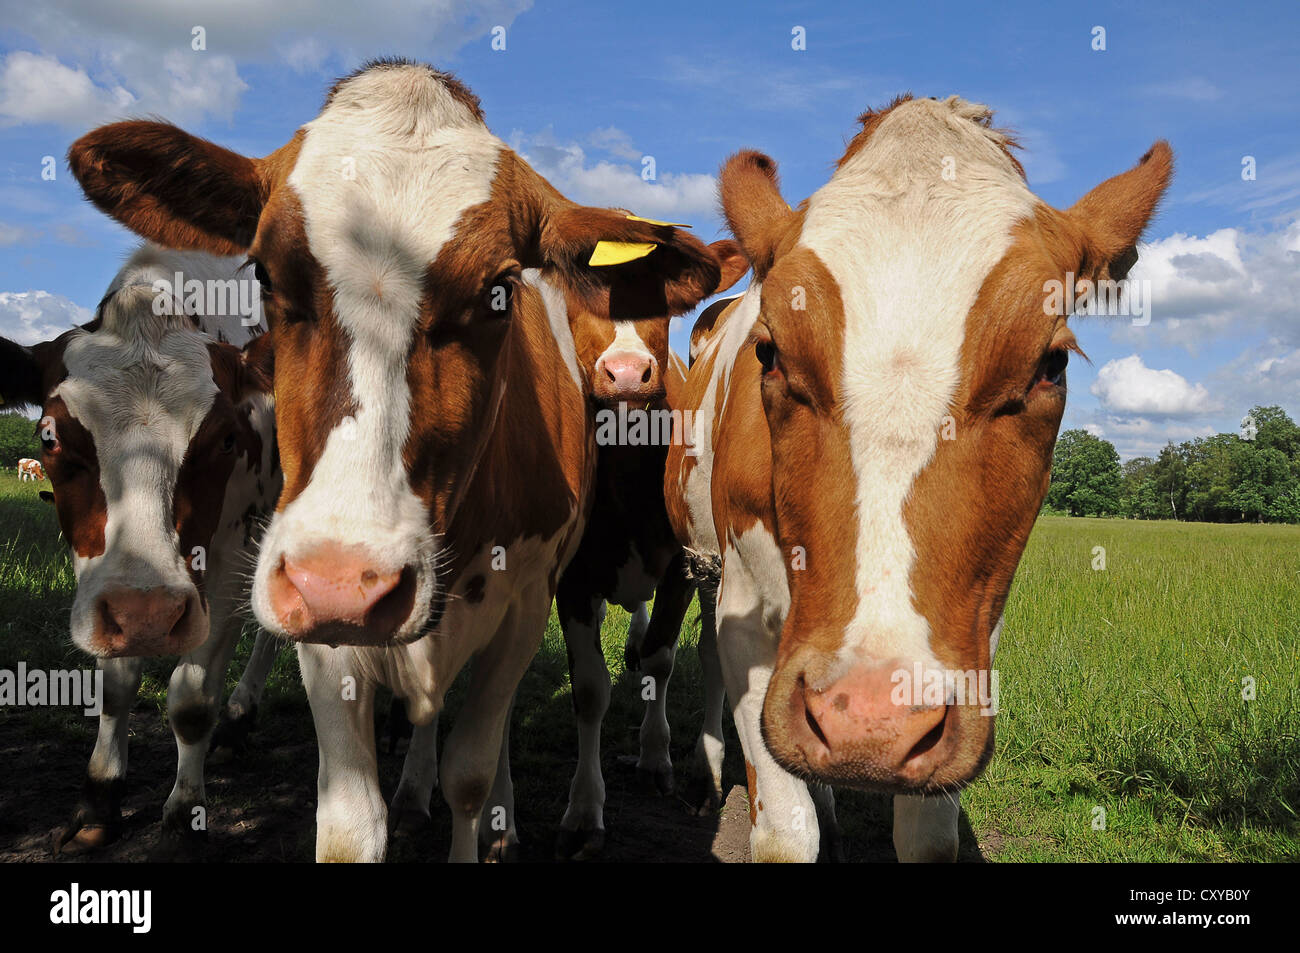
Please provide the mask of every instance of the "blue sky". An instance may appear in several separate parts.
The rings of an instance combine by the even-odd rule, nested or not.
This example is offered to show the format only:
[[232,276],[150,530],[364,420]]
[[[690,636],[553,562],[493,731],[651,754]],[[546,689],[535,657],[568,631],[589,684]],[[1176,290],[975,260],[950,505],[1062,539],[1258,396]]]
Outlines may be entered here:
[[[957,4],[624,3],[430,0],[176,2],[172,0],[0,0],[0,334],[31,342],[87,317],[135,239],[84,202],[62,159],[71,141],[99,122],[156,114],[241,152],[265,155],[315,115],[331,80],[374,55],[404,54],[455,71],[481,97],[490,127],[572,198],[693,224],[706,241],[721,235],[712,179],[724,157],[741,147],[758,147],[779,160],[786,197],[796,203],[824,183],[862,111],[903,91],[984,101],[1020,136],[1031,188],[1048,203],[1066,207],[1100,181],[1131,166],[1155,139],[1168,138],[1176,151],[1177,173],[1133,277],[1152,282],[1151,324],[1136,328],[1123,318],[1076,320],[1075,330],[1094,364],[1072,363],[1066,427],[1087,427],[1115,442],[1124,457],[1157,451],[1164,441],[1235,429],[1252,403],[1278,403],[1300,418],[1300,7],[1293,3],[1184,3],[1003,4],[994,13]],[[57,178],[41,178],[44,156],[57,158]],[[654,157],[656,181],[642,181],[643,156]],[[505,51],[492,50],[492,28],[505,27]],[[804,27],[807,49],[792,50],[793,28]],[[193,28],[203,27],[206,50],[192,50]],[[1093,50],[1095,27],[1105,29],[1105,50]],[[1241,177],[1246,156],[1254,157],[1255,179]],[[684,326],[673,341],[684,352]]]

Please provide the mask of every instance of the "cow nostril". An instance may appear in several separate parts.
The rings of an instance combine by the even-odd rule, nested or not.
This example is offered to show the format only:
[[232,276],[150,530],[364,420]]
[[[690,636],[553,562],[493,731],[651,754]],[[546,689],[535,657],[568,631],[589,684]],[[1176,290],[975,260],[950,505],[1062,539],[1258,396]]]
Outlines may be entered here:
[[612,383],[617,380],[616,376],[614,372],[608,364],[603,364],[602,366],[607,376]]
[[642,375],[641,379],[642,383],[647,383],[650,381],[652,374],[652,367],[649,365],[647,365]]
[[797,685],[798,696],[803,699],[803,713],[808,728],[814,737],[828,753],[831,748],[830,744],[808,703],[808,693],[806,685],[801,675]]
[[112,611],[108,600],[102,599],[99,603],[99,612],[103,628],[106,634],[113,635],[121,635],[123,630],[121,626],[115,617]]
[[944,715],[909,751],[904,760],[905,764],[917,759],[932,749],[938,744],[944,733],[949,708],[945,707]]

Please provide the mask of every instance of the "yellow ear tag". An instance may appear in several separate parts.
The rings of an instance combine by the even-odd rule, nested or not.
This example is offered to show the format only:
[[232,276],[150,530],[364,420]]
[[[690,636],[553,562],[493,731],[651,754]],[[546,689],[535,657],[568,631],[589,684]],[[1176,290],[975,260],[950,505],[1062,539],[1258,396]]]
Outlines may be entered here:
[[597,242],[589,261],[589,266],[604,266],[621,264],[647,256],[658,246],[654,243],[640,243],[605,241]]
[[637,221],[657,226],[661,226],[685,228],[691,228],[691,225],[683,223],[677,223],[658,221],[630,214],[626,216],[627,220]]

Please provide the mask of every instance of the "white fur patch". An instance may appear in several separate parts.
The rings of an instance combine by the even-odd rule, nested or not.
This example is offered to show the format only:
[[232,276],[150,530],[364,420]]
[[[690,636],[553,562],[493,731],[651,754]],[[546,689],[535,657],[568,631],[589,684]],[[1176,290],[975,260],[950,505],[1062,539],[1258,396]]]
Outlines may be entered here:
[[862,148],[810,200],[800,243],[816,252],[839,285],[845,310],[843,401],[857,483],[857,606],[840,655],[844,667],[867,658],[905,658],[938,665],[930,649],[928,624],[912,605],[910,579],[915,553],[903,519],[903,505],[916,477],[934,455],[939,431],[959,381],[959,363],[967,316],[988,273],[1007,251],[1015,224],[1032,216],[1035,199],[1000,147],[1000,135],[974,122],[988,110],[955,98],[946,101],[916,100],[893,109]]
[[[732,368],[758,317],[761,297],[761,284],[754,281],[733,311],[728,314],[721,330],[710,338],[695,360],[701,361],[711,354],[716,354],[710,377],[697,414],[694,433],[689,436],[698,452],[696,463],[687,476],[683,494],[691,520],[692,547],[706,552],[721,553],[721,547],[714,524],[711,492],[713,457],[712,446],[712,429],[722,418],[730,388]],[[723,392],[723,403],[718,407],[717,399],[720,388]]]
[[309,246],[334,292],[334,315],[346,335],[350,384],[357,412],[331,432],[304,491],[272,519],[255,576],[253,606],[262,624],[279,631],[265,591],[270,573],[283,555],[301,553],[322,542],[364,546],[374,555],[379,572],[418,566],[415,611],[396,637],[410,637],[424,622],[433,597],[437,554],[425,506],[410,487],[402,455],[409,432],[410,398],[405,365],[417,324],[426,273],[467,209],[488,200],[503,145],[424,67],[408,66],[370,70],[342,84],[319,117],[306,125],[299,155],[288,182],[300,197]]
[[542,277],[541,269],[525,269],[522,274],[523,281],[539,291],[554,338],[571,378],[580,391],[585,391],[574,339],[569,320],[566,300],[563,292],[551,282]]

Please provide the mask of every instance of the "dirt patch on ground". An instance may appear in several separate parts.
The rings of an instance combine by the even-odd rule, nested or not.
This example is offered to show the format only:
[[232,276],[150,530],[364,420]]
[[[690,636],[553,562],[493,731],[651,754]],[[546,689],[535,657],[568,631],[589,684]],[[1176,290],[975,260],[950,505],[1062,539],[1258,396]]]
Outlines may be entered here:
[[[202,859],[212,862],[311,862],[314,850],[317,751],[309,714],[300,710],[263,717],[246,750],[230,759],[208,758],[209,833]],[[734,787],[721,815],[699,816],[685,799],[645,790],[632,766],[614,757],[605,765],[607,837],[601,862],[740,862],[748,859],[747,803],[743,788]],[[80,741],[39,732],[18,712],[11,711],[0,720],[0,759],[7,767],[0,785],[0,862],[44,862],[52,860],[52,833],[66,822],[76,802],[93,739],[89,718]],[[164,717],[147,704],[132,713],[128,780],[123,799],[124,831],[120,840],[95,855],[59,859],[62,863],[149,861],[159,836],[162,806],[174,781],[175,745]],[[436,792],[429,826],[393,837],[389,859],[400,861],[444,861],[450,844],[450,820]],[[562,808],[547,815],[528,803],[526,779],[517,779],[522,862],[552,862]],[[403,757],[401,749],[391,755],[380,749],[381,782],[386,795],[396,788]]]

